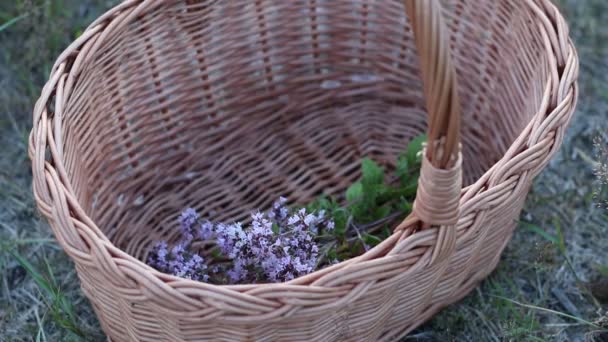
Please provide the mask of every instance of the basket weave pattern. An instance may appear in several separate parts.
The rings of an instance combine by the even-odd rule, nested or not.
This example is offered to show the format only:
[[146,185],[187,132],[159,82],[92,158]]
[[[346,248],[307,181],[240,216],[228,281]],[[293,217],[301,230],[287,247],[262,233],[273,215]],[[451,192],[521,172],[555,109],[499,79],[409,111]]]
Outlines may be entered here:
[[[494,269],[513,231],[532,181],[559,147],[576,102],[578,61],[563,18],[549,0],[442,1],[461,103],[462,173],[465,186],[460,192],[459,215],[450,218],[453,226],[414,230],[406,219],[389,239],[363,255],[283,284],[214,286],[162,274],[142,263],[155,240],[177,240],[175,217],[180,210],[193,204],[214,221],[244,220],[253,209],[267,208],[278,195],[286,195],[291,202],[306,203],[322,192],[336,195],[359,177],[359,159],[367,155],[390,168],[409,139],[427,130],[427,116],[416,46],[402,1],[333,0],[187,1],[130,1],[122,3],[99,18],[59,57],[35,107],[29,150],[33,165],[34,191],[39,209],[49,221],[57,240],[75,262],[84,293],[91,301],[106,334],[114,341],[254,340],[259,341],[363,341],[394,340],[415,328],[443,307],[462,298]],[[445,230],[454,234],[454,249],[438,246]]]

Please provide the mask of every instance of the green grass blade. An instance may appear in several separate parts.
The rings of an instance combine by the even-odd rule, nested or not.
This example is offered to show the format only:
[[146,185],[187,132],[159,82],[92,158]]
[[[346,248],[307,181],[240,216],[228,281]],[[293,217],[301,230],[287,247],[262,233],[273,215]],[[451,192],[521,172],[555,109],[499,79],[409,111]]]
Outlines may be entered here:
[[14,251],[8,251],[15,259],[26,271],[34,280],[37,285],[49,293],[53,293],[53,289],[50,283],[46,280],[44,276],[37,271],[35,267],[18,253]]
[[559,245],[559,238],[548,233],[537,225],[527,222],[523,221],[519,221],[520,224],[525,228],[541,236],[547,240],[557,245]]
[[45,291],[50,300],[50,303],[47,302],[52,319],[61,326],[82,338],[84,335],[77,323],[75,311],[72,304],[62,293],[58,285],[56,284],[50,264],[45,260],[46,267],[50,275],[48,278],[44,276],[27,260],[15,251],[10,250],[8,251],[34,280],[37,285]]
[[56,279],[54,276],[54,273],[47,258],[45,256],[44,258],[44,262],[46,269],[47,274],[51,285],[52,285],[53,288],[57,288],[59,287]]
[[0,32],[5,31],[3,30],[7,29],[21,20],[28,16],[27,12],[11,19],[4,23],[0,25]]

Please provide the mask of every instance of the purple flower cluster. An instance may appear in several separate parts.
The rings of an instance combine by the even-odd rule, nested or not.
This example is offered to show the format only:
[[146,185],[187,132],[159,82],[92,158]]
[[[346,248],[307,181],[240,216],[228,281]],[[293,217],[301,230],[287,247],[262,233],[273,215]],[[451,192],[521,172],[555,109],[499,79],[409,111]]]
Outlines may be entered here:
[[188,208],[182,212],[179,218],[180,228],[182,235],[181,241],[170,249],[165,241],[161,241],[155,245],[148,260],[148,264],[163,272],[168,273],[185,278],[201,281],[208,281],[207,266],[202,257],[197,253],[191,251],[192,245],[195,235],[195,227],[200,218],[197,212],[193,208]]
[[163,272],[172,274],[181,277],[201,281],[208,281],[207,266],[202,257],[198,254],[190,251],[191,245],[185,241],[179,243],[170,249],[165,241],[160,241],[154,248],[148,260],[148,264]]
[[334,227],[333,221],[327,219],[324,212],[309,213],[303,208],[293,212],[286,205],[286,199],[282,197],[274,203],[272,209],[265,213],[257,212],[251,215],[252,220],[251,225],[244,228],[240,222],[229,224],[215,223],[201,219],[194,209],[187,209],[180,215],[180,226],[183,240],[169,251],[166,242],[160,242],[155,248],[149,260],[149,264],[164,272],[201,281],[208,281],[207,267],[202,257],[189,251],[193,240],[197,238],[204,240],[214,240],[221,254],[232,262],[226,267],[215,267],[217,273],[224,273],[230,283],[247,282],[251,283],[268,281],[272,282],[287,281],[314,271],[317,265],[319,250],[314,238],[320,230],[331,231]]
[[286,281],[311,272],[317,267],[318,247],[314,239],[320,228],[327,230],[333,229],[333,221],[326,220],[322,211],[316,214],[309,213],[303,208],[291,213],[285,205],[286,199],[280,198],[267,213],[253,213],[251,226],[246,231],[237,223],[221,227],[217,231],[217,242],[223,253],[233,260],[233,266],[228,272],[231,282]]

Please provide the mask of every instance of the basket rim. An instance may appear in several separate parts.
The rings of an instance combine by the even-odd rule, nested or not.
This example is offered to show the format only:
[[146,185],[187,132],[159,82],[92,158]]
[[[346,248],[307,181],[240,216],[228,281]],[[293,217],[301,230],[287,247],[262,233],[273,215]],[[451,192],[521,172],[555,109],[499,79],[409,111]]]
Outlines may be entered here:
[[[110,9],[93,22],[58,58],[35,106],[28,148],[33,170],[33,190],[39,210],[50,220],[56,238],[71,257],[90,263],[89,254],[94,247],[104,252],[100,256],[112,263],[102,266],[106,271],[119,272],[119,265],[127,278],[149,287],[156,286],[153,296],[159,291],[171,291],[171,298],[190,310],[200,310],[200,295],[191,295],[196,290],[202,290],[205,295],[221,300],[230,297],[271,307],[273,302],[264,298],[260,304],[260,294],[278,289],[303,293],[316,289],[333,292],[342,297],[348,297],[362,285],[366,280],[346,282],[336,276],[373,266],[381,261],[404,263],[405,257],[399,254],[409,251],[417,259],[406,268],[382,281],[402,278],[427,266],[437,235],[436,227],[410,234],[407,230],[395,230],[389,238],[362,255],[325,268],[287,282],[237,285],[218,285],[186,279],[160,272],[115,246],[80,206],[64,167],[60,145],[56,146],[59,131],[50,129],[53,116],[46,107],[53,99],[58,102],[68,98],[81,67],[107,37],[138,17],[156,8],[163,1],[153,0],[128,0]],[[575,106],[578,93],[576,79],[578,72],[578,58],[564,19],[557,8],[548,0],[526,0],[525,2],[536,15],[549,62],[546,85],[540,107],[500,159],[472,184],[461,189],[459,223],[453,228],[466,232],[457,237],[462,240],[474,231],[469,229],[474,223],[478,204],[471,200],[486,194],[487,202],[491,201],[492,190],[501,191],[510,186],[520,187],[520,173],[531,172],[534,176],[541,170],[558,148]],[[526,158],[540,153],[546,154],[534,167],[518,173],[518,179],[512,180],[507,170]],[[61,232],[67,225],[72,227],[80,240],[80,246],[69,241]],[[72,221],[60,219],[53,207],[58,200],[66,208]],[[51,163],[44,158],[47,149],[51,150]],[[462,219],[468,213],[474,213],[473,218]],[[378,256],[390,245],[390,249],[384,256]],[[56,91],[65,85],[66,91]],[[328,304],[320,304],[315,310]]]

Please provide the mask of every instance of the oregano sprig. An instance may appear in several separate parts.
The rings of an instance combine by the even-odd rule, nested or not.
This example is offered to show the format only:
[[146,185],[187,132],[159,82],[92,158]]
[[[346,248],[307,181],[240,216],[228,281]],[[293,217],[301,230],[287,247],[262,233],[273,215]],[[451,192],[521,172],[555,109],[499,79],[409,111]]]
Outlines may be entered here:
[[345,203],[342,207],[334,197],[323,196],[307,206],[311,210],[324,210],[335,221],[334,240],[330,249],[325,248],[326,252],[321,258],[344,260],[357,255],[381,242],[391,234],[390,223],[409,214],[416,195],[421,159],[422,144],[427,140],[426,135],[422,135],[413,139],[408,145],[406,150],[398,156],[393,177],[387,177],[383,168],[371,159],[365,157],[361,163],[361,179],[351,185],[346,191],[343,197]]

